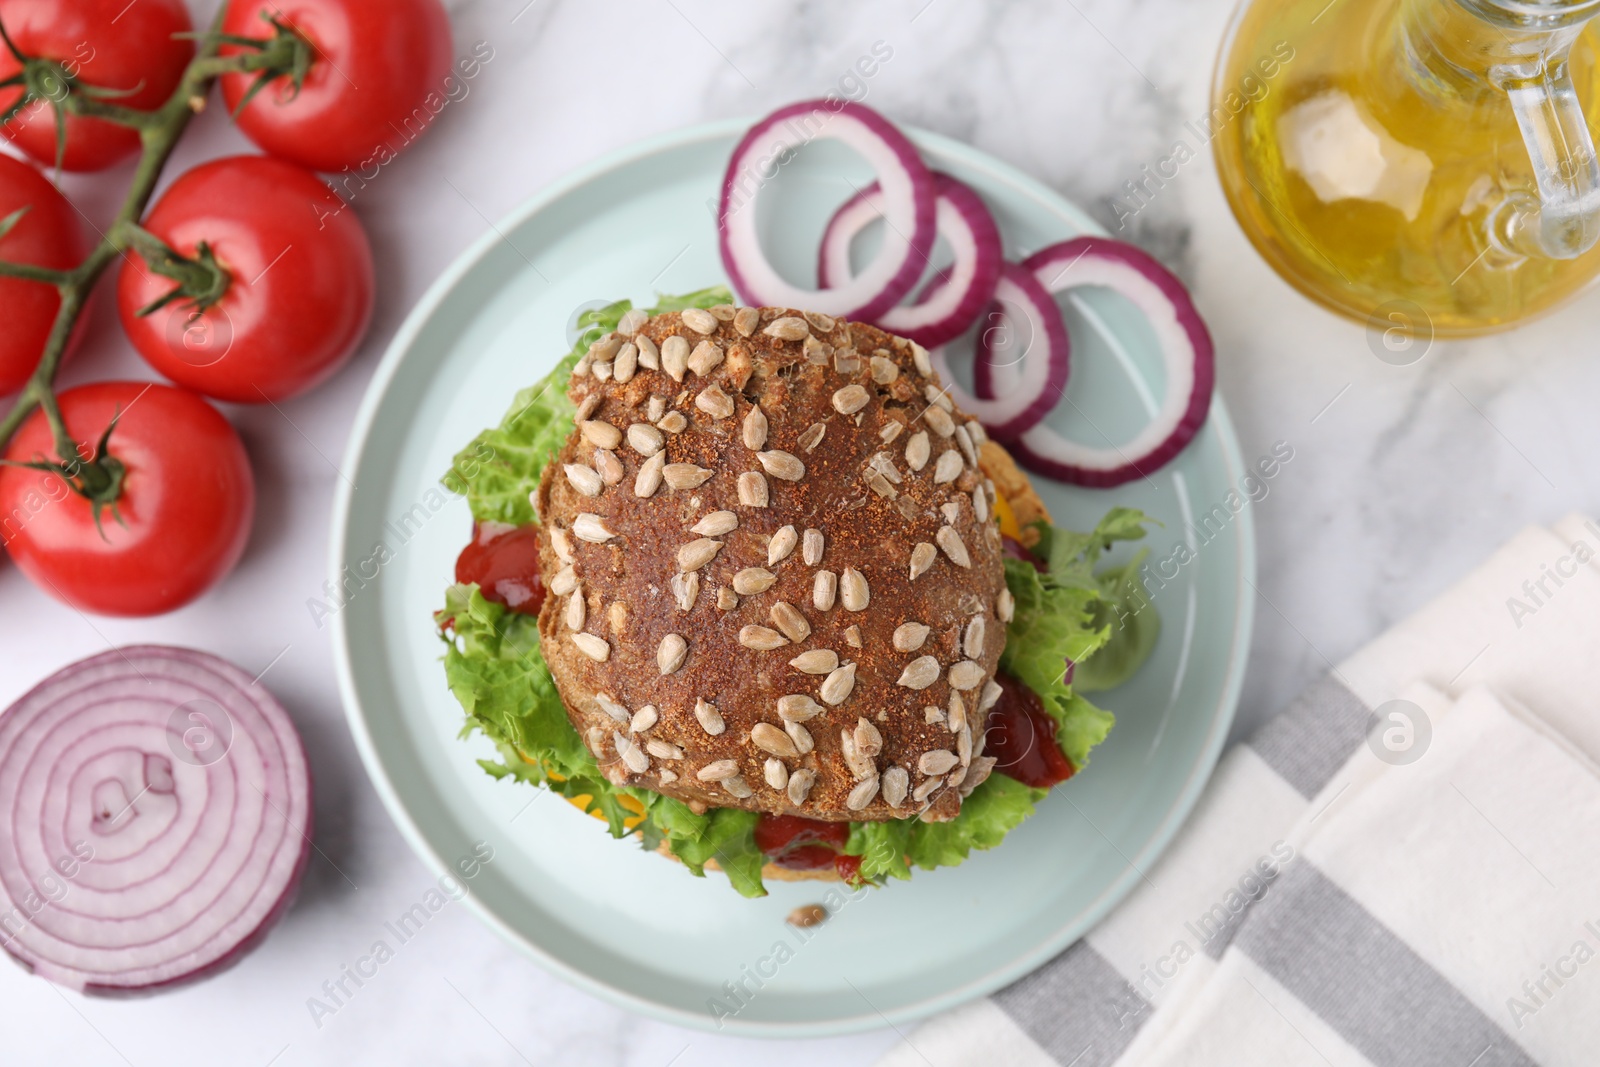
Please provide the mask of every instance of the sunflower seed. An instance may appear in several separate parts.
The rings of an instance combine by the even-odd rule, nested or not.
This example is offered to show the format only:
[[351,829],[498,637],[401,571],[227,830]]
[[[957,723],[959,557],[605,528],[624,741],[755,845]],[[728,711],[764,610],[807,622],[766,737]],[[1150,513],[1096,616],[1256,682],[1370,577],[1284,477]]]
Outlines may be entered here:
[[577,587],[578,581],[575,570],[572,566],[568,565],[557,571],[550,581],[550,591],[559,596],[569,594]]
[[568,628],[575,631],[582,630],[586,621],[587,606],[581,590],[575,590],[570,596],[566,610],[565,618]]
[[789,799],[794,805],[799,806],[804,804],[815,781],[815,773],[808,769],[801,769],[790,774],[786,792]]
[[941,724],[945,722],[945,713],[938,708],[933,706],[928,706],[923,709],[926,724]]
[[624,342],[622,337],[614,332],[605,335],[593,343],[588,350],[588,355],[596,361],[610,361],[620,349]]
[[767,439],[769,424],[766,416],[759,406],[752,406],[742,423],[742,440],[746,448],[753,451],[763,449]]
[[903,806],[909,787],[909,775],[904,768],[897,766],[888,769],[881,777],[882,794],[886,802],[893,808],[899,808]]
[[658,667],[662,675],[669,675],[675,672],[682,666],[687,654],[687,643],[680,634],[670,633],[663,637],[658,647],[657,654]]
[[722,734],[725,729],[725,722],[715,706],[702,699],[697,699],[694,711],[697,720],[708,735],[714,736]]
[[914,581],[928,570],[936,559],[937,551],[932,543],[920,542],[913,549],[910,556],[910,580]]
[[857,780],[863,780],[876,775],[876,768],[873,760],[862,755],[857,749],[852,730],[840,730],[840,743],[841,755],[847,767]]
[[851,625],[843,632],[848,645],[854,648],[859,648],[863,647],[861,632],[859,626],[855,625]]
[[681,572],[697,571],[715,558],[723,546],[722,542],[707,538],[701,538],[683,545],[678,551],[677,559]]
[[809,455],[822,441],[826,431],[826,423],[819,422],[813,424],[797,438],[797,444]]
[[960,787],[968,772],[968,766],[965,764],[959,766],[948,775],[945,780],[947,786],[954,788]]
[[964,660],[950,667],[948,678],[950,685],[957,690],[965,691],[975,689],[984,681],[984,670],[981,664],[971,660]]
[[662,368],[676,381],[681,382],[686,372],[690,348],[687,340],[680,336],[674,335],[667,338],[661,345],[660,354]]
[[723,789],[732,796],[739,799],[747,799],[753,795],[753,791],[741,776],[735,776],[720,783]]
[[851,810],[862,810],[870,804],[878,792],[879,786],[879,778],[874,774],[872,777],[863,780],[856,785],[846,797],[846,807]]
[[637,346],[631,342],[622,346],[613,364],[615,380],[619,383],[625,383],[631,381],[637,371],[639,352]]
[[918,767],[921,773],[927,775],[941,775],[949,771],[959,760],[954,753],[947,750],[935,750],[923,753],[919,760]]
[[881,753],[883,746],[883,739],[879,729],[864,717],[859,717],[854,732],[854,740],[857,751],[862,755],[868,757],[873,757]]
[[796,457],[789,452],[775,450],[758,452],[757,458],[766,472],[774,477],[788,481],[798,481],[805,475],[805,465]]
[[837,668],[830,673],[819,688],[819,696],[828,705],[837,706],[847,699],[853,690],[855,682],[856,664],[850,663]]
[[833,355],[834,350],[832,346],[820,340],[814,336],[809,336],[804,340],[803,351],[807,361],[813,365],[824,366]]
[[963,796],[967,796],[980,785],[989,778],[998,761],[996,757],[980,757],[975,759],[970,767],[961,787]]
[[679,610],[685,612],[690,611],[696,602],[700,586],[700,578],[697,572],[673,574],[670,581],[671,589]]
[[881,356],[873,356],[870,360],[871,375],[875,383],[886,385],[895,381],[899,375],[899,367],[891,360]]
[[803,562],[810,566],[815,566],[821,562],[825,551],[825,538],[820,530],[813,528],[808,528],[805,532],[802,539],[802,554]]
[[614,635],[621,636],[626,632],[629,616],[629,607],[624,601],[615,601],[608,608],[608,617],[611,629]]
[[957,753],[963,766],[970,765],[973,757],[973,738],[972,731],[969,725],[964,722],[957,731]]
[[954,564],[965,569],[970,568],[971,564],[966,547],[953,527],[949,526],[942,526],[937,533],[935,539],[939,547]]
[[997,614],[1002,622],[1007,623],[1013,621],[1015,602],[1013,596],[1008,588],[1003,588],[997,599]]
[[760,313],[758,309],[751,307],[745,307],[737,310],[733,320],[733,324],[737,332],[743,337],[749,338],[759,325]]
[[825,334],[833,331],[837,324],[835,318],[824,313],[807,311],[802,314],[811,327]]
[[930,632],[929,626],[913,621],[909,621],[899,626],[894,632],[892,639],[893,646],[897,651],[904,652],[914,651],[922,646]]
[[583,654],[596,661],[603,662],[609,659],[610,647],[607,641],[597,636],[582,632],[572,633],[571,638],[574,644]]
[[550,537],[553,550],[559,559],[565,563],[572,563],[574,559],[571,537],[566,530],[558,527],[552,527],[550,531]]
[[952,525],[959,521],[960,515],[960,506],[958,502],[954,501],[950,501],[940,505],[940,511],[946,522]]
[[906,461],[911,470],[920,472],[924,468],[930,457],[930,441],[926,431],[918,431],[908,439],[905,451]]
[[729,586],[723,586],[718,588],[717,599],[717,608],[725,612],[734,610],[739,605],[739,598]]
[[614,365],[610,362],[595,362],[592,367],[592,372],[597,379],[603,382],[610,381],[613,375]]
[[730,759],[722,759],[707,764],[696,772],[696,777],[702,781],[724,781],[739,775],[739,767],[737,761]]
[[914,341],[910,343],[914,364],[918,372],[924,377],[932,377],[933,370],[928,350]]
[[987,523],[989,516],[987,496],[981,487],[973,490],[971,497],[975,516],[979,523]]
[[813,603],[815,608],[821,611],[830,611],[835,602],[838,584],[838,578],[834,572],[827,570],[817,571],[814,579],[813,596]]
[[799,538],[793,525],[787,525],[774,534],[768,546],[768,565],[773,566],[790,556],[798,542]]
[[738,641],[742,646],[755,650],[764,651],[774,649],[790,643],[783,635],[771,628],[747,623],[739,632]]
[[[783,761],[775,757],[770,757],[765,760],[763,769],[765,782],[774,789],[781,791],[786,790],[789,780],[789,773],[787,767]],[[786,735],[784,741],[788,741]]]
[[647,402],[647,419],[652,423],[658,423],[666,412],[666,399],[658,395],[651,395]]
[[633,308],[626,312],[619,321],[616,330],[618,334],[628,337],[633,337],[648,320],[649,316],[643,309]]
[[594,464],[600,475],[603,482],[607,485],[615,485],[621,481],[625,473],[623,465],[613,452],[602,449],[596,449],[594,456]]
[[718,325],[716,317],[705,309],[690,307],[683,310],[679,316],[684,325],[701,334],[709,334],[715,332]]
[[638,359],[639,365],[647,369],[654,370],[660,369],[660,351],[656,344],[649,338],[639,334],[635,339],[635,343],[638,353]]
[[980,614],[973,617],[967,625],[963,639],[963,651],[967,657],[975,659],[981,656],[984,648],[986,632],[986,621],[984,616]]
[[949,390],[930,383],[924,387],[924,396],[930,404],[934,405],[947,413],[953,413],[954,406],[949,394]]
[[826,710],[807,694],[788,694],[777,699],[777,711],[780,718],[787,722],[799,723],[807,721]]
[[727,323],[733,321],[736,314],[736,310],[734,306],[729,304],[717,304],[708,309],[714,317],[721,323]]
[[913,793],[913,799],[919,802],[926,801],[929,796],[945,784],[943,778],[937,776],[927,779],[916,788]]
[[832,397],[832,407],[842,415],[852,415],[864,408],[871,401],[871,395],[862,385],[853,383],[837,390]]
[[581,422],[589,419],[601,405],[604,396],[597,391],[589,395],[578,408],[575,417],[575,422]]
[[949,699],[946,723],[951,732],[959,732],[967,723],[966,704],[960,693],[952,691]]
[[880,451],[873,455],[870,461],[870,466],[892,483],[901,484],[904,479],[895,466],[892,458],[888,453]]
[[749,507],[764,508],[768,506],[768,484],[761,472],[749,471],[740,474],[737,480],[737,493],[740,504]]
[[678,779],[678,775],[670,769],[661,769],[658,774],[658,783],[661,785],[666,785],[676,781]]
[[798,752],[803,756],[813,752],[815,745],[814,740],[809,730],[803,725],[798,722],[785,722],[785,731],[794,743]]
[[687,361],[687,368],[699,376],[706,376],[724,361],[724,351],[719,345],[705,339],[695,346]]
[[765,335],[784,341],[794,341],[801,340],[810,334],[810,328],[804,319],[790,316],[786,316],[774,320],[762,331]]
[[925,689],[939,678],[941,671],[937,659],[930,655],[924,655],[912,661],[904,669],[897,683],[901,686],[915,690]]
[[674,490],[685,490],[697,488],[712,476],[713,472],[709,469],[700,467],[691,463],[672,463],[664,466],[662,473],[667,486]]
[[688,420],[681,411],[673,410],[666,413],[657,423],[659,427],[669,433],[678,434],[688,427]]
[[601,711],[617,722],[628,722],[630,718],[630,713],[626,707],[619,703],[607,693],[597,693],[594,699]]
[[893,501],[898,495],[898,490],[877,470],[868,467],[863,476],[869,487],[880,496]]
[[660,739],[652,738],[647,741],[645,746],[648,753],[659,759],[668,760],[681,760],[684,756],[683,750],[679,747]]
[[790,661],[790,665],[804,673],[816,675],[829,673],[838,666],[838,656],[834,651],[827,649],[814,649],[803,653]]
[[1003,693],[1002,687],[996,682],[992,680],[985,684],[979,701],[979,712],[987,712],[993,708]]
[[966,426],[957,426],[955,432],[955,438],[967,460],[975,468],[978,464],[978,458],[975,445]]
[[733,576],[732,584],[736,593],[746,596],[764,592],[774,584],[776,576],[764,568],[752,567],[742,569]]
[[750,742],[764,751],[784,759],[798,759],[800,755],[793,742],[785,732],[777,727],[767,723],[758,723],[750,731]]
[[572,373],[572,378],[576,379],[580,379],[589,374],[593,365],[593,358],[586,353],[574,366]]
[[691,528],[691,532],[707,537],[718,537],[730,532],[738,527],[738,517],[733,511],[722,510],[709,513],[700,520]]
[[615,535],[607,528],[599,517],[592,513],[580,513],[575,519],[572,526],[572,533],[582,540],[594,543],[604,543],[612,539]]
[[664,437],[661,431],[655,427],[644,423],[632,423],[627,430],[627,439],[630,447],[640,454],[647,457],[653,456],[664,447]]
[[845,567],[839,582],[841,604],[846,610],[856,612],[865,610],[870,602],[870,591],[867,581],[860,571],[852,567]]
[[929,427],[942,438],[948,439],[953,435],[955,427],[952,418],[941,406],[931,406],[924,410],[923,416]]
[[577,492],[588,497],[598,497],[602,491],[604,483],[599,473],[587,466],[580,464],[565,464],[563,468],[569,483]]
[[630,721],[629,730],[636,733],[648,730],[655,726],[659,720],[659,712],[655,705],[647,704],[636,711]]
[[800,643],[810,636],[811,626],[799,610],[787,602],[779,601],[770,608],[770,617],[778,629],[793,642]]
[[854,349],[844,348],[835,351],[834,358],[835,371],[843,375],[853,375],[860,370],[860,358]]
[[585,440],[599,448],[608,449],[615,449],[622,441],[622,432],[616,427],[607,422],[591,419],[581,423],[579,428]]
[[612,737],[618,755],[629,771],[635,774],[641,774],[649,770],[649,758],[631,741],[619,732],[613,731]]
[[952,449],[941,453],[936,464],[933,479],[935,484],[946,484],[954,481],[961,473],[963,469],[963,462],[959,451]]

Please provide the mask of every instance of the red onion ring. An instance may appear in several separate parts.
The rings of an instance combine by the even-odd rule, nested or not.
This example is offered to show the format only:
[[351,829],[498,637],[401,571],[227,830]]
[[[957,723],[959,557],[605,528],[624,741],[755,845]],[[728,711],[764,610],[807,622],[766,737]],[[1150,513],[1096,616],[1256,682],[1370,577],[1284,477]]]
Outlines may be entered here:
[[[745,134],[730,158],[719,205],[719,245],[724,266],[735,291],[748,304],[798,308],[869,322],[896,305],[917,284],[937,236],[934,181],[914,147],[893,125],[869,107],[846,101],[814,100],[787,106],[762,119]],[[813,291],[794,286],[781,277],[764,254],[758,237],[755,203],[766,182],[775,176],[784,152],[817,139],[835,139],[855,149],[873,166],[884,191],[883,212],[888,224],[883,246],[871,264],[849,282],[836,287]]]
[[[934,279],[913,304],[893,306],[872,320],[875,326],[915,341],[931,349],[957,338],[974,323],[992,298],[1005,259],[998,226],[979,195],[968,186],[941,172],[933,172],[937,195],[936,228],[954,250],[953,264]],[[827,289],[851,279],[850,247],[854,239],[869,226],[882,218],[883,193],[876,182],[853,196],[835,213],[824,232],[819,257],[818,282]]]
[[70,665],[45,680],[0,715],[0,945],[26,968],[65,987],[108,996],[148,992],[206,976],[230,966],[262,939],[291,903],[309,855],[312,812],[309,771],[300,739],[283,708],[242,670],[209,654],[181,648],[135,646],[111,651]]
[[1041,422],[1004,443],[1020,463],[1036,472],[1069,483],[1095,487],[1112,487],[1155,472],[1178,455],[1197,434],[1207,419],[1215,381],[1215,358],[1211,336],[1185,287],[1155,259],[1134,246],[1102,237],[1082,237],[1047,247],[1025,261],[1024,266],[1052,293],[1083,286],[1104,286],[1122,295],[1146,315],[1160,344],[1166,371],[1166,392],[1157,415],[1134,438],[1121,446],[1095,447],[1068,440]]
[[[1070,361],[1070,341],[1059,307],[1031,271],[1015,264],[1005,263],[995,293],[997,323],[984,327],[982,334],[1009,332],[1018,339],[1008,343],[1026,346],[1016,386],[1001,397],[982,399],[972,396],[959,385],[951,373],[945,346],[931,352],[932,359],[952,400],[967,413],[976,417],[993,436],[1009,439],[1038,424],[1055,406],[1066,386]],[[1018,330],[1012,316],[1018,313],[1025,317],[1029,328],[1025,334]],[[1002,342],[986,346],[985,351],[1000,346]]]

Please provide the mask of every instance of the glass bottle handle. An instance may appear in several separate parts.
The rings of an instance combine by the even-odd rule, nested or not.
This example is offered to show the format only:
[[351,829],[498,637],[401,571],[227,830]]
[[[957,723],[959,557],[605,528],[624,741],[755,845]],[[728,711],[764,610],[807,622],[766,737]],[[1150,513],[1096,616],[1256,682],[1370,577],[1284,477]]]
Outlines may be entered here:
[[1547,60],[1499,66],[1490,71],[1493,82],[1506,93],[1525,143],[1537,185],[1537,199],[1524,194],[1509,201],[1510,212],[1496,228],[1498,241],[1517,254],[1562,259],[1574,258],[1589,250],[1600,236],[1600,167],[1587,123],[1571,80],[1565,52]]

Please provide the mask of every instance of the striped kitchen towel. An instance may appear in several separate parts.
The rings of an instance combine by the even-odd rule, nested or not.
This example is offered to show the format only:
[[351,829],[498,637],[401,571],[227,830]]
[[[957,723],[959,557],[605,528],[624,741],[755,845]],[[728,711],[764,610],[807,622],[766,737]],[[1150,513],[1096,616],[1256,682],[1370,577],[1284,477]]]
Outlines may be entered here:
[[1493,1067],[1600,1063],[1600,851],[1593,844],[1600,806],[1600,523],[1573,517],[1549,529],[1526,529],[1449,592],[1336,667],[1248,741],[1226,754],[1184,831],[1117,912],[1052,962],[1004,991],[922,1025],[880,1062],[880,1067],[963,1067],[996,1063],[1024,1067],[1285,1067],[1299,1064],[1362,1067]]

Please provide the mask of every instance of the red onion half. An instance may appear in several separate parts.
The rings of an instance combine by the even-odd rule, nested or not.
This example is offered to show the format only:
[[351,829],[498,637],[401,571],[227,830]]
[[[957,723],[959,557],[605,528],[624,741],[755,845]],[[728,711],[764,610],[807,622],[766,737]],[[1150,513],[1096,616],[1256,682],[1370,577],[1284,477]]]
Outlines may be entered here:
[[[1066,386],[1070,361],[1070,340],[1058,305],[1030,271],[1009,262],[1004,264],[994,295],[996,305],[977,342],[980,352],[1013,351],[1019,368],[1014,387],[992,400],[974,397],[961,387],[951,373],[946,346],[932,351],[932,359],[952,400],[964,411],[976,417],[992,435],[1009,440],[1039,423],[1054,408]],[[999,334],[1004,340],[992,340],[988,334]]]
[[[1035,472],[1059,480],[1092,487],[1112,487],[1155,472],[1169,462],[1197,435],[1208,415],[1215,380],[1214,349],[1209,333],[1183,284],[1152,257],[1134,246],[1102,237],[1082,237],[1050,246],[1032,255],[1023,265],[1052,293],[1084,286],[1104,286],[1124,296],[1147,317],[1161,348],[1166,374],[1164,401],[1150,423],[1125,444],[1097,448],[1072,441],[1041,422],[1005,442],[1018,461]],[[1005,392],[999,375],[991,379]]]
[[[723,263],[735,291],[748,304],[798,308],[870,322],[893,307],[910,291],[923,272],[936,239],[936,194],[932,177],[912,144],[889,122],[870,108],[846,101],[813,100],[784,107],[754,125],[735,148],[726,171],[719,209],[719,239]],[[835,287],[813,291],[792,285],[774,269],[760,245],[755,205],[767,182],[775,178],[787,153],[811,141],[837,139],[865,157],[877,173],[882,190],[883,215],[888,224],[882,248],[872,262],[856,276]]]
[[[973,324],[994,295],[1004,261],[1003,241],[993,218],[977,192],[947,174],[933,172],[937,193],[936,224],[938,234],[946,239],[954,254],[953,263],[930,283],[913,304],[893,306],[876,317],[872,323],[889,332],[915,340],[931,350],[956,338]],[[819,283],[826,289],[851,280],[850,248],[854,238],[883,217],[883,192],[876,182],[849,199],[830,220],[822,240],[818,269]]]
[[109,996],[149,992],[221,971],[257,944],[290,904],[309,856],[312,812],[310,777],[301,741],[283,708],[242,670],[207,653],[158,645],[117,649],[71,665],[52,675],[0,715],[0,944],[33,973],[72,989]]

